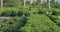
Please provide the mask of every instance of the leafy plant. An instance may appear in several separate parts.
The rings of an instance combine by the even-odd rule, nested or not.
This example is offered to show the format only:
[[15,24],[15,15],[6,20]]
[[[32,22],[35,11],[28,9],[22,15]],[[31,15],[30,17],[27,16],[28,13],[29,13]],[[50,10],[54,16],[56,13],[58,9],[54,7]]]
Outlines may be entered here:
[[34,14],[36,15],[31,15],[25,26],[20,29],[21,32],[60,32],[59,28],[60,29],[54,22],[53,22],[47,17],[44,15]]

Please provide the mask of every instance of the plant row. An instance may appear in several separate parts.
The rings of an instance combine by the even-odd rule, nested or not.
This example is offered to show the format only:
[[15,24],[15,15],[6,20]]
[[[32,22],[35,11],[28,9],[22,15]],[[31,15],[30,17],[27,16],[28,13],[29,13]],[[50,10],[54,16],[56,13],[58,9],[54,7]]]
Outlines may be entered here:
[[0,32],[19,32],[19,29],[24,26],[27,20],[27,18],[21,17],[13,17],[9,19],[6,19],[2,22],[0,22]]
[[60,15],[60,9],[54,9],[56,8],[52,9],[40,8],[29,8],[31,7],[23,8],[17,8],[13,7],[9,8],[10,7],[6,8],[0,8],[0,16],[23,16],[21,15],[29,16],[31,14],[41,14],[54,15]]

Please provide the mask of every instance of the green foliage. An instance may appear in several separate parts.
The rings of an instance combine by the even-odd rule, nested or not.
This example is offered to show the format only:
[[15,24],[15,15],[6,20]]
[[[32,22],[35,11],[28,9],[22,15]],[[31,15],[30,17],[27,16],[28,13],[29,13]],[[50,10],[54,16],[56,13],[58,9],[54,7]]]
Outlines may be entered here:
[[13,3],[4,3],[4,7],[14,7]]
[[60,15],[60,9],[54,9],[56,8],[51,9],[41,8],[37,9],[39,8],[35,8],[23,7],[19,8],[11,7],[12,8],[7,7],[5,8],[0,8],[0,15],[5,16],[22,16],[24,14],[28,16],[31,14],[41,14],[54,15],[58,15],[56,14]]
[[[55,4],[54,0],[51,2],[51,7],[53,7],[50,9],[48,9],[48,3],[43,3],[41,6],[40,2],[38,2],[41,0],[37,0],[39,1],[37,2],[31,5],[27,2],[25,8],[24,5],[24,0],[4,0],[4,7],[0,8],[0,16],[5,16],[10,17],[12,18],[10,19],[6,19],[2,22],[0,24],[0,32],[60,32],[60,27],[58,27],[58,24],[60,26],[60,18],[59,17],[60,13],[60,9],[58,8],[53,8],[55,6]],[[12,17],[13,16],[19,16],[17,17]],[[24,17],[21,16],[26,16]],[[27,5],[27,3],[28,3],[28,4]],[[44,7],[46,8],[43,8]],[[47,17],[48,16],[50,17]],[[28,21],[27,22],[27,20],[28,20]]]
[[59,28],[60,29],[54,22],[53,22],[47,17],[45,15],[41,15],[37,14],[39,15],[36,14],[35,15],[31,15],[25,26],[20,29],[21,32],[60,32]]
[[24,0],[3,0],[4,2],[4,7],[20,7],[21,6],[23,2],[22,1]]
[[4,22],[0,23],[1,27],[0,28],[1,31],[6,32],[18,32],[19,29],[23,26],[24,26],[27,20],[27,18],[21,17],[13,17],[10,19],[5,19]]
[[1,13],[0,11],[0,16],[22,16],[23,14],[27,16],[29,16],[31,12],[30,12],[28,8],[19,8],[21,9],[12,7],[11,8],[7,7],[8,8],[2,8],[0,9]]
[[39,14],[44,14],[51,15],[53,13],[52,9],[40,8],[39,10]]
[[[15,11],[15,13],[20,10],[16,8],[11,7],[13,8],[6,7],[8,8],[1,8],[1,10],[0,11],[1,11],[0,15],[5,16],[11,16],[9,15],[14,14]],[[13,13],[12,14],[12,12],[13,12]]]
[[56,8],[54,9],[53,7],[52,12],[53,10],[53,15],[59,14],[60,16],[60,9]]
[[50,15],[49,18],[59,26],[60,26],[60,16],[58,15]]

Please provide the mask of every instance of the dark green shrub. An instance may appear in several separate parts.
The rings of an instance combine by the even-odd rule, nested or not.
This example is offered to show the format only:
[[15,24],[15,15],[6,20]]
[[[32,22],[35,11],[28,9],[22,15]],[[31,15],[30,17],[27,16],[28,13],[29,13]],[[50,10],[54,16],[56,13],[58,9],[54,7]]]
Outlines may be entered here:
[[22,16],[23,14],[23,12],[22,11],[18,11],[18,14],[17,12],[18,16]]
[[[28,8],[19,8],[21,9],[17,8],[11,7],[13,8],[6,7],[8,8],[4,8],[0,9],[1,13],[0,14],[2,16],[21,16],[25,15],[26,16],[30,16],[30,15],[32,11],[30,12]],[[1,10],[2,10],[2,11],[1,12]]]
[[9,9],[5,10],[1,13],[1,16],[10,16],[11,12],[11,10],[7,10]]
[[17,13],[15,11],[11,11],[10,17],[11,16],[17,16]]
[[55,9],[57,8],[51,10],[54,12],[52,14],[54,15],[59,14],[60,16],[60,9]]
[[29,8],[22,8],[21,13],[26,16],[28,16],[26,17],[30,16],[31,12],[30,13]]
[[13,3],[4,3],[4,7],[14,7]]
[[10,16],[10,13],[8,12],[4,12],[0,15],[3,16]]
[[19,29],[24,26],[27,20],[27,18],[21,17],[13,17],[9,19],[5,19],[5,21],[1,23],[0,22],[1,27],[0,30],[4,32],[18,32]]
[[58,15],[50,15],[49,18],[59,26],[60,26],[60,16]]
[[41,8],[37,11],[39,11],[39,14],[44,14],[51,15],[53,13],[52,9]]
[[[18,10],[19,12],[19,9],[17,8],[11,7],[13,8],[6,7],[8,8],[3,8],[0,10],[1,12],[0,15],[3,16],[16,16]],[[1,10],[2,10],[3,11],[1,11]]]

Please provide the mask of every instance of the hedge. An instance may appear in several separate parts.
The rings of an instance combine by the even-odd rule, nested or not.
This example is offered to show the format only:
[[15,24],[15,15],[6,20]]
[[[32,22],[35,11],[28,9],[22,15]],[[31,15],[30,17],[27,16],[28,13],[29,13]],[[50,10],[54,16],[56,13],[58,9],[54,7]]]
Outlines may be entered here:
[[56,9],[54,8],[50,9],[44,8],[38,8],[34,7],[36,8],[23,7],[19,8],[11,7],[5,7],[7,8],[4,7],[2,8],[0,8],[0,16],[20,16],[24,15],[29,16],[31,14],[41,14],[54,15],[58,15],[56,14],[60,15],[60,9]]
[[21,15],[26,14],[28,17],[30,14],[30,13],[28,9],[26,8],[20,8],[10,7],[12,8],[6,7],[8,8],[2,8],[0,9],[1,13],[0,11],[0,16],[23,16]]
[[52,11],[53,11],[53,15],[57,15],[56,14],[60,15],[60,9],[57,8],[53,8]]
[[59,26],[60,26],[60,15],[49,15],[49,18]]
[[35,14],[36,15],[31,15],[25,26],[20,29],[19,31],[24,32],[60,32],[60,27],[57,26],[56,23],[52,22],[48,17],[45,16],[47,15],[43,15]]
[[38,10],[40,15],[41,14],[47,14],[50,15],[48,14],[53,15],[60,15],[60,9],[56,8],[46,9],[48,8],[39,8]]
[[38,8],[39,14],[46,14],[51,15],[53,13],[52,9],[43,8],[39,8],[39,10]]
[[0,31],[5,32],[18,32],[19,29],[23,26],[24,26],[27,20],[27,18],[21,17],[11,17],[10,19],[6,19],[2,22],[0,23],[1,27],[0,26]]
[[12,11],[16,12],[20,10],[18,9],[13,7],[9,8],[10,7],[4,8],[6,7],[0,9],[1,13],[0,11],[0,16],[11,16],[9,15],[13,12]]

